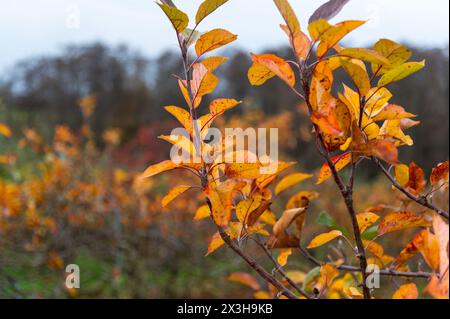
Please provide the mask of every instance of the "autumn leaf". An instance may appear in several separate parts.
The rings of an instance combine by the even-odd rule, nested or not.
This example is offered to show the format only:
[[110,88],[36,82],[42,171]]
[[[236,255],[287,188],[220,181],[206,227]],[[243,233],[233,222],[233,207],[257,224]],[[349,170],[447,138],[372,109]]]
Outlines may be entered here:
[[280,266],[283,267],[287,264],[289,256],[292,255],[292,248],[287,248],[289,249],[282,249],[279,254],[277,258],[277,261]]
[[[349,21],[345,21],[337,24],[325,30],[318,31],[323,33],[317,36],[319,40],[320,38],[320,42],[317,48],[317,57],[321,58],[332,48],[336,46],[344,37],[354,30],[363,25],[366,21]],[[319,23],[324,20],[318,20],[312,24]]]
[[205,18],[215,11],[221,6],[227,2],[229,1],[227,0],[205,0],[199,7],[196,16],[196,23],[197,25],[201,23]]
[[257,178],[261,176],[260,172],[261,164],[257,163],[234,163],[232,164],[227,164],[225,170],[225,174],[230,178],[256,179]]
[[322,19],[329,20],[336,16],[344,7],[350,0],[330,0],[317,9],[310,18],[309,20],[309,24],[313,23],[315,21]]
[[406,165],[402,164],[396,166],[394,172],[395,170],[395,176],[398,183],[402,186],[404,186],[408,184],[409,180],[409,167]]
[[216,99],[209,105],[210,113],[214,116],[222,114],[226,111],[231,109],[242,103],[241,101],[238,101],[234,99]]
[[212,73],[213,72],[222,65],[226,62],[227,62],[228,58],[217,56],[212,56],[214,57],[209,57],[203,60],[201,63],[202,64],[205,66],[208,71]]
[[12,134],[11,130],[6,124],[0,123],[0,136],[3,135],[3,136],[8,138],[12,136]]
[[195,100],[200,97],[212,93],[218,84],[219,80],[215,75],[208,71],[204,65],[196,63],[198,64],[194,64],[193,69],[192,90],[192,94]]
[[250,227],[254,225],[261,217],[261,221],[270,224],[274,225],[275,223],[271,217],[270,212],[266,217],[268,218],[264,219],[263,216],[268,213],[268,209],[269,209],[272,203],[271,201],[267,200],[263,200],[258,207],[258,208],[250,212],[247,219],[247,225]]
[[217,232],[209,239],[209,243],[207,253],[206,255],[208,256],[209,255],[225,244],[219,232]]
[[158,4],[160,7],[164,12],[171,22],[174,28],[177,32],[178,33],[182,33],[186,28],[188,26],[189,20],[188,16],[185,13],[178,9],[174,7],[163,4]]
[[406,112],[404,108],[400,106],[392,104],[386,106],[377,114],[372,114],[375,116],[371,119],[375,122],[377,122],[389,120],[399,120],[413,118],[417,116],[413,114]]
[[433,234],[426,230],[422,230],[413,240],[413,244],[422,255],[427,264],[435,271],[439,270],[440,261],[440,257],[439,240],[437,236]]
[[166,106],[164,109],[177,119],[184,128],[192,135],[193,130],[192,127],[192,120],[190,116],[190,113],[184,109],[181,108],[176,106]]
[[174,200],[179,196],[186,192],[192,188],[192,186],[178,186],[170,190],[170,191],[167,195],[163,197],[162,202],[162,206],[165,207],[166,207]]
[[315,192],[303,191],[301,191],[289,199],[286,205],[286,210],[297,208],[306,207],[308,206],[309,202],[319,197],[319,193]]
[[199,221],[206,218],[210,217],[211,213],[210,209],[209,209],[208,205],[204,205],[197,209],[197,210],[194,217],[194,221]]
[[307,35],[303,32],[301,31],[297,33],[293,34],[291,34],[291,32],[287,25],[280,25],[281,29],[288,35],[292,48],[294,49],[296,54],[299,59],[304,60],[306,59],[311,48],[311,42]]
[[406,284],[401,286],[394,294],[392,298],[393,299],[418,299],[419,294],[418,291],[416,284],[412,283],[408,284]]
[[276,196],[277,195],[278,195],[282,192],[306,180],[312,177],[313,175],[308,174],[304,174],[298,173],[299,174],[294,174],[287,176],[280,181],[277,185],[275,189]]
[[342,50],[339,52],[339,56],[348,57],[348,58],[357,59],[371,63],[380,65],[385,66],[390,64],[389,60],[385,57],[376,51],[368,49],[360,48],[349,48]]
[[341,63],[344,69],[349,75],[358,89],[359,92],[361,96],[363,96],[367,94],[367,93],[371,88],[370,80],[367,72],[366,69],[357,64],[353,63],[350,61],[342,60]]
[[389,60],[390,64],[384,66],[376,64],[372,64],[372,70],[374,74],[384,74],[391,69],[408,61],[412,57],[412,52],[402,45],[390,40],[386,39],[382,39],[376,43],[373,49],[378,52],[383,56]]
[[[345,154],[337,156],[331,159],[335,166],[338,172],[345,168],[346,166],[350,164],[352,160],[352,156],[351,153],[345,153]],[[330,166],[326,163],[322,166],[317,184],[320,184],[324,182],[333,176],[332,173]]]
[[239,283],[249,287],[253,289],[254,290],[259,290],[261,289],[260,285],[255,277],[247,273],[241,272],[237,272],[232,274],[227,277],[227,280]]
[[371,212],[365,212],[357,215],[357,220],[360,230],[361,233],[364,233],[366,229],[370,227],[378,221],[380,217],[378,215]]
[[401,211],[397,212],[394,212],[384,217],[380,222],[378,229],[378,235],[381,236],[390,233],[405,229],[411,228],[422,227],[429,227],[432,225],[427,220],[422,217],[406,211]]
[[321,246],[343,235],[341,231],[333,230],[333,231],[316,236],[310,243],[307,247],[307,249],[313,249]]
[[[252,59],[254,63],[259,64],[263,66],[277,76],[291,87],[295,87],[296,80],[295,75],[291,67],[288,62],[277,56],[272,54],[264,54],[260,55],[252,54]],[[262,79],[266,79],[266,82],[269,78],[269,75],[262,77],[259,71],[258,74],[260,75],[257,77],[254,76],[255,70],[252,70],[252,73],[248,75],[251,82],[261,83]],[[261,80],[256,80],[259,78]]]
[[447,162],[439,164],[439,165],[434,168],[433,168],[432,172],[430,176],[430,181],[433,188],[435,188],[440,187],[440,186],[443,182],[448,184],[449,178],[449,161],[447,161]]
[[284,20],[286,23],[291,35],[295,35],[301,32],[300,24],[298,19],[294,11],[291,6],[287,0],[274,0],[275,3]]
[[281,217],[273,227],[273,234],[277,237],[281,238],[284,236],[287,229],[295,220],[297,218],[306,212],[306,208],[298,208],[294,209],[288,210],[284,212],[283,213]]
[[210,52],[232,42],[236,40],[237,36],[224,29],[215,29],[202,35],[197,42],[195,47],[197,56],[201,56],[206,53]]
[[406,185],[405,187],[413,193],[417,195],[422,193],[425,189],[426,185],[425,175],[423,169],[419,167],[416,163],[412,162],[409,166],[409,181]]
[[146,170],[142,175],[143,178],[147,178],[152,177],[161,173],[164,172],[168,171],[173,170],[179,167],[179,165],[175,164],[170,160],[167,160],[160,163],[153,165],[146,169]]
[[420,62],[411,62],[402,64],[392,69],[382,76],[378,83],[378,87],[384,87],[388,85],[406,78],[415,73],[419,71],[425,67],[425,61]]
[[258,86],[262,85],[272,78],[276,76],[276,74],[266,67],[258,63],[253,63],[248,72],[248,77],[250,84],[254,86]]

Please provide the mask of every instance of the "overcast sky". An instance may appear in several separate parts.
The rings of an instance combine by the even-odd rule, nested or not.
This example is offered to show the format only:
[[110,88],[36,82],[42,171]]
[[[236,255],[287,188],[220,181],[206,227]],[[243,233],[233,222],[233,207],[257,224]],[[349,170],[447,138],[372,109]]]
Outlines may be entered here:
[[[101,41],[113,45],[125,43],[151,57],[169,48],[176,48],[175,39],[169,24],[153,0],[0,0],[2,15],[0,19],[0,39],[1,43],[0,64],[0,71],[21,59],[31,56],[55,53],[67,44]],[[447,47],[449,39],[449,0],[352,0],[334,21],[349,19],[368,19],[369,23],[349,37],[348,43],[355,45],[365,45],[384,37],[398,41],[430,46]],[[281,21],[272,0],[231,0],[202,25],[202,30],[218,27],[226,28],[240,36],[235,45],[254,51],[285,43],[285,38],[278,26]],[[326,0],[290,0],[305,27],[309,15]],[[202,0],[173,0],[177,5],[192,16]]]

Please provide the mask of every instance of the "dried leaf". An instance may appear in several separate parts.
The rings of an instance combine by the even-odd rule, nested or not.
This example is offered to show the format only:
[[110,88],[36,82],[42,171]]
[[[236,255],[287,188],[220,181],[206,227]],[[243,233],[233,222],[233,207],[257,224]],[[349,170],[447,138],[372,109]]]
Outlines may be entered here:
[[329,20],[336,16],[344,7],[350,0],[330,0],[317,9],[314,13],[310,18],[309,20],[309,24],[321,19]]

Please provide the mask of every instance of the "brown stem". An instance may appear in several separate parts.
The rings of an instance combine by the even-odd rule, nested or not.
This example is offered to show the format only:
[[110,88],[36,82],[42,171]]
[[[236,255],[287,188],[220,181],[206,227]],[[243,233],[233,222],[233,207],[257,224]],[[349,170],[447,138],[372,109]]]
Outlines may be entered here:
[[[332,173],[334,180],[338,187],[343,198],[352,222],[353,230],[358,252],[357,258],[358,257],[360,264],[360,270],[363,280],[361,285],[363,290],[364,299],[371,299],[370,290],[367,286],[366,282],[367,276],[366,270],[368,265],[364,246],[353,203],[353,187],[346,187],[336,168],[327,149],[322,135],[318,126],[313,123],[320,146],[323,149],[319,151],[324,157]],[[309,82],[307,80],[308,76],[306,73],[301,75],[304,94],[307,97],[306,102],[310,113],[312,114],[313,109],[309,100],[310,90]]]
[[[290,299],[298,299],[297,296],[288,289],[279,281],[273,276],[269,273],[261,266],[250,256],[243,251],[230,237],[226,232],[224,228],[219,225],[215,223],[214,219],[212,219],[218,230],[221,237],[228,246],[236,253],[253,269],[267,282],[271,284],[275,287],[285,296]],[[208,198],[207,200],[207,204],[212,212],[212,205]]]
[[383,165],[378,159],[372,157],[372,160],[389,180],[392,184],[395,187],[413,201],[422,206],[432,210],[447,220],[449,220],[449,215],[448,211],[446,211],[437,207],[431,203],[429,201],[426,196],[416,196],[409,191],[404,187],[398,183],[394,177],[391,174]]

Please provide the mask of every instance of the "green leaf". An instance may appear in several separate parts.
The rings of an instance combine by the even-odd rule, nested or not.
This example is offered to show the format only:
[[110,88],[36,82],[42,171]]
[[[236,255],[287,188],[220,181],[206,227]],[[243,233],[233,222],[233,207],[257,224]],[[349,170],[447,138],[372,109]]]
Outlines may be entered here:
[[346,228],[339,226],[338,222],[331,216],[326,212],[321,212],[317,220],[318,224],[329,228],[333,230],[338,230],[342,232],[346,237],[349,236],[349,232]]
[[397,82],[408,77],[413,74],[419,71],[425,67],[425,60],[421,62],[411,62],[402,64],[396,67],[385,74],[383,76],[378,83],[378,87],[384,87],[392,83]]
[[164,12],[171,22],[174,28],[178,33],[182,33],[185,30],[189,23],[189,19],[187,15],[187,14],[176,8],[162,4],[158,4],[160,7]]
[[205,0],[200,6],[196,15],[196,21],[197,25],[202,22],[202,20],[219,8],[221,6],[227,2],[229,1],[227,0]]

